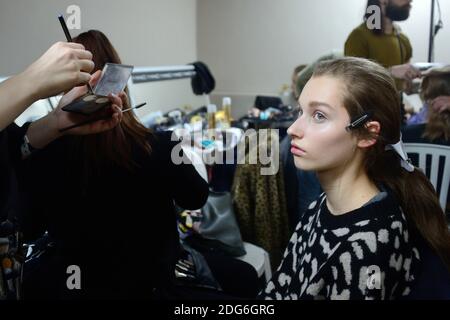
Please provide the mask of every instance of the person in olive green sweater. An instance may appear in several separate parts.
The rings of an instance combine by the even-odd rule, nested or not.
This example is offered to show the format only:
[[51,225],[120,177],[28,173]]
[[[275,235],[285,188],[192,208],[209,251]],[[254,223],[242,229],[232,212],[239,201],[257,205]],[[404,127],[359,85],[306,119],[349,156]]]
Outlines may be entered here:
[[[345,55],[365,58],[373,60],[387,68],[395,79],[398,90],[408,92],[412,87],[412,80],[421,76],[420,71],[412,66],[410,62],[412,55],[412,47],[408,38],[400,29],[398,25],[394,24],[394,21],[403,21],[408,19],[410,13],[412,0],[368,0],[365,22],[353,30],[347,39],[345,46]],[[380,28],[372,28],[369,22],[370,17],[375,14],[370,8],[375,5],[379,7],[381,12]]]

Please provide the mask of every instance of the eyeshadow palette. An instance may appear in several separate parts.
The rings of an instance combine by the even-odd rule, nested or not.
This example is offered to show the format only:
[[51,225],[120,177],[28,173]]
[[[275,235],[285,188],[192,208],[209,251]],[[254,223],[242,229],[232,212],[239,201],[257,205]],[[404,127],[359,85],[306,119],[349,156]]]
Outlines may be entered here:
[[123,91],[131,75],[133,68],[133,66],[118,64],[107,63],[102,71],[101,77],[94,90],[80,97],[61,109],[65,111],[89,115],[111,104],[108,95],[112,93],[116,95]]

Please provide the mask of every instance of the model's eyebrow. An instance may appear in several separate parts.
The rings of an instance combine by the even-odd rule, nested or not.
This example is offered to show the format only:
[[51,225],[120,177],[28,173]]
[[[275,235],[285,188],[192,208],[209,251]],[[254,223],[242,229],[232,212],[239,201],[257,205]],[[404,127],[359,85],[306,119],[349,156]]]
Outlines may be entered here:
[[313,108],[315,107],[322,106],[326,107],[330,109],[334,109],[333,107],[328,104],[324,102],[317,101],[313,101],[309,103],[309,107]]

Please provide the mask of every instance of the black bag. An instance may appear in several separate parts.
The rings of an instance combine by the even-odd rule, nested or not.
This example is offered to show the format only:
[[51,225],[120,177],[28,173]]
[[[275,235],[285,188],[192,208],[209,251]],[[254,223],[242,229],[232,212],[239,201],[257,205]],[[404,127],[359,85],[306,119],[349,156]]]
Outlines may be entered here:
[[196,75],[192,78],[191,83],[192,89],[195,95],[199,95],[208,94],[214,90],[215,86],[215,80],[210,71],[207,65],[200,61],[192,64],[195,68]]
[[278,108],[283,105],[283,104],[282,100],[278,97],[262,96],[257,96],[255,100],[255,108],[259,109],[264,111],[265,110],[272,107],[273,108]]

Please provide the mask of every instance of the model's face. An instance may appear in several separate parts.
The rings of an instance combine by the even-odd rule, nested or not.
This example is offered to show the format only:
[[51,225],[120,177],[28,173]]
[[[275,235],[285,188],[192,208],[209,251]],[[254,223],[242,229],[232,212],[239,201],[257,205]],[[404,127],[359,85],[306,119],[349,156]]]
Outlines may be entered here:
[[306,85],[299,99],[300,110],[299,117],[292,126],[287,130],[292,139],[292,147],[291,151],[294,157],[294,161],[297,168],[309,171],[322,171],[331,170],[346,165],[353,158],[357,145],[357,139],[345,130],[351,121],[347,111],[342,103],[342,93],[345,88],[342,84],[342,80],[336,78],[325,76],[313,77]]
[[387,0],[387,5],[385,11],[386,16],[392,20],[393,21],[403,21],[408,19],[410,14],[411,8],[412,0],[389,0],[388,2]]

